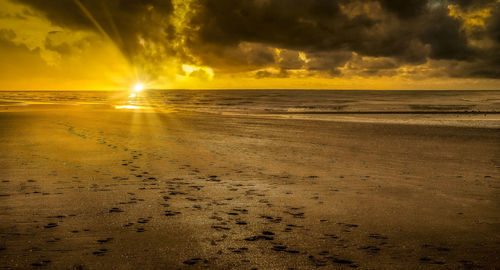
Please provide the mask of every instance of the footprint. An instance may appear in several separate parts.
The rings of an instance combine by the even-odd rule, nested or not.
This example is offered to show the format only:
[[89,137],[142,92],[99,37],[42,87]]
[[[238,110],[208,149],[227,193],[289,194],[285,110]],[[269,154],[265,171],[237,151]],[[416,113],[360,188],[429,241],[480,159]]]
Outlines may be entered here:
[[275,251],[281,252],[285,252],[293,254],[297,254],[301,252],[294,250],[288,250],[288,247],[283,245],[276,245],[271,248],[271,249]]
[[378,234],[372,233],[371,235],[370,233],[368,237],[371,238],[377,239],[380,240],[387,240],[388,238],[388,237]]
[[36,267],[42,267],[47,265],[52,262],[50,261],[52,260],[43,260],[41,261],[30,264],[33,266]]
[[227,248],[230,250],[234,253],[236,253],[240,254],[246,251],[248,251],[248,248],[244,247],[236,249],[234,248]]
[[48,224],[43,227],[46,228],[53,228],[58,226],[58,224],[54,223],[48,223]]
[[419,259],[420,262],[425,263],[436,264],[441,265],[445,263],[441,261],[434,260],[428,257],[423,257]]
[[381,249],[375,246],[364,246],[359,248],[362,250],[366,250],[369,253],[373,254],[378,253]]
[[145,224],[149,222],[152,217],[147,217],[149,218],[139,218],[137,222],[138,223]]
[[119,208],[114,207],[116,208],[111,208],[109,211],[109,213],[116,213],[125,212]]
[[246,209],[238,208],[234,208],[231,210],[242,213],[243,214],[247,214],[248,212],[248,210]]
[[176,211],[172,211],[169,210],[165,211],[165,216],[175,216],[181,214],[181,212]]
[[349,265],[349,267],[354,268],[360,267],[358,265],[353,262],[349,260],[336,258],[334,257],[328,257],[331,261],[338,264],[342,264]]
[[272,247],[272,250],[279,251],[283,251],[287,249],[289,247],[281,245],[280,245],[276,245]]
[[105,239],[101,239],[97,240],[98,243],[103,244],[108,242],[114,239],[112,238],[107,238]]
[[274,237],[270,236],[260,235],[258,236],[253,236],[245,238],[243,239],[246,241],[252,241],[250,242],[261,240],[274,240]]
[[224,231],[231,230],[230,228],[217,225],[213,225],[210,227],[218,231]]
[[284,213],[292,215],[295,218],[299,218],[303,219],[304,218],[304,214],[303,212],[295,213],[287,211],[284,212]]
[[184,264],[189,265],[193,265],[203,260],[200,258],[193,258],[188,260],[187,260],[183,262]]
[[102,249],[100,249],[97,251],[92,252],[93,255],[100,256],[104,256],[105,254],[108,250],[104,248]]

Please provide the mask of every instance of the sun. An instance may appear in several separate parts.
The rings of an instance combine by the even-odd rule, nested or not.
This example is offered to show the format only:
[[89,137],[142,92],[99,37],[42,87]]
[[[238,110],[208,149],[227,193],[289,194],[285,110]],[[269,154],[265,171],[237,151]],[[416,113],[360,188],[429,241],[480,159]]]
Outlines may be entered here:
[[133,90],[136,92],[140,92],[144,90],[144,84],[140,82],[138,82],[133,86]]

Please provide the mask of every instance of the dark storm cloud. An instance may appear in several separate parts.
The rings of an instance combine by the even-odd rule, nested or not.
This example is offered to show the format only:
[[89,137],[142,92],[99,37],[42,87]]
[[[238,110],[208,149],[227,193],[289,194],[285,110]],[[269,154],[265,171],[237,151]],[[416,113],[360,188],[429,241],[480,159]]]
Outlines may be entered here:
[[279,57],[279,64],[282,69],[300,69],[304,66],[305,62],[304,60],[300,58],[299,52],[296,51],[284,50],[280,52]]
[[259,79],[266,78],[286,78],[290,77],[290,76],[289,72],[285,69],[280,69],[276,72],[272,72],[265,70],[256,71],[255,78]]
[[413,17],[418,15],[424,12],[428,3],[428,0],[403,0],[405,1],[397,0],[380,0],[381,6],[385,8],[390,12],[396,14],[399,18],[404,19]]
[[483,6],[497,2],[497,0],[451,0],[448,2],[459,5],[462,7],[468,8],[470,7],[479,6],[479,7]]
[[317,52],[309,54],[308,57],[310,58],[307,64],[307,69],[314,71],[324,71],[333,76],[337,76],[341,74],[339,68],[345,65],[352,57],[352,53],[348,51],[333,51],[331,52]]
[[[416,55],[408,48],[414,48],[410,45],[419,40],[419,21],[401,23],[399,20],[373,16],[368,12],[350,16],[341,11],[340,5],[348,5],[349,1],[316,0],[304,1],[299,0],[279,1],[260,1],[244,0],[240,1],[224,0],[202,0],[204,8],[197,19],[200,27],[200,36],[201,42],[217,43],[223,46],[235,45],[242,41],[261,42],[284,48],[295,49],[312,52],[347,49],[371,56],[395,56],[404,58],[410,55],[409,60],[419,61],[426,55]],[[397,5],[390,1],[383,2],[392,9],[396,9]],[[421,5],[425,5],[425,1],[415,1]],[[374,1],[357,1],[366,4]]]
[[[164,15],[169,14],[173,9],[170,1],[166,0],[108,0],[104,1],[100,0],[81,0],[77,1],[69,0],[52,0],[48,1],[34,0],[14,0],[12,1],[28,4],[44,14],[55,24],[78,29],[83,28],[94,29],[95,27],[86,14],[82,10],[77,3],[80,2],[110,34],[118,30],[124,35],[128,33],[142,29],[145,25],[141,25],[148,20],[146,17],[152,6],[158,12]],[[117,29],[112,29],[115,28],[113,24],[115,24]]]
[[434,59],[448,59],[465,60],[474,57],[474,51],[468,46],[468,42],[465,33],[461,28],[461,23],[456,19],[447,16],[447,10],[441,8],[428,14],[422,16],[423,21],[425,22],[423,26],[426,30],[421,32],[420,37],[423,42],[431,45],[431,52],[430,57]]
[[491,37],[493,39],[497,42],[500,43],[500,6],[497,5],[494,10],[493,8],[492,14],[488,21],[488,33]]
[[[104,31],[120,48],[128,58],[133,58],[137,51],[139,50],[138,35],[141,35],[145,39],[162,40],[167,40],[174,35],[168,26],[161,30],[155,29],[157,31],[148,31],[148,27],[158,27],[166,25],[166,20],[173,9],[171,2],[168,0],[108,0],[104,1],[100,0],[52,0],[48,1],[34,0],[14,0],[12,1],[27,4],[34,8],[46,16],[53,24],[76,30],[89,30],[98,31],[96,25],[85,11],[86,9]],[[84,8],[83,10],[78,3],[80,3]]]
[[[497,1],[452,1],[414,0],[406,1],[386,0],[374,1],[316,0],[302,1],[298,0],[266,1],[244,0],[240,1],[222,0],[201,0],[203,9],[196,21],[200,27],[199,44],[210,43],[222,46],[235,46],[242,41],[259,42],[282,48],[304,51],[309,55],[321,52],[342,51],[349,50],[366,56],[381,57],[391,57],[397,59],[400,64],[421,64],[426,62],[427,58],[489,63],[482,58],[492,56],[483,49],[470,46],[462,21],[449,15],[448,5],[455,4],[464,9],[480,8],[489,5],[499,6]],[[498,40],[498,19],[492,19],[490,30],[492,37]],[[355,12],[344,7],[357,4]],[[474,75],[465,69],[463,76]],[[487,65],[483,69],[494,68]]]
[[338,29],[357,29],[374,22],[365,18],[361,18],[350,21],[343,18],[337,1],[314,0],[308,1],[297,0],[281,1],[263,1],[244,0],[240,1],[224,0],[201,0],[203,8],[194,22],[200,26],[200,37],[202,41],[218,43],[222,45],[235,45],[242,41],[266,43],[286,48],[299,49],[314,48],[312,49],[330,48],[334,45],[340,46],[348,37],[349,33],[340,33]]
[[[490,57],[497,57],[496,50],[500,41],[499,4],[497,0],[357,0],[353,1],[341,0],[192,0],[197,11],[186,23],[197,32],[185,38],[185,45],[202,63],[226,70],[231,69],[231,65],[255,68],[272,65],[283,70],[302,68],[338,72],[338,67],[349,61],[349,56],[339,57],[339,52],[350,54],[354,52],[362,56],[394,58],[395,68],[402,64],[416,65],[426,63],[428,59],[456,61],[464,61],[463,66],[482,66],[477,72],[472,68],[459,68],[453,76],[477,76],[496,77],[499,73],[487,71],[499,66]],[[138,48],[137,35],[152,39],[171,49],[171,54],[178,54],[178,50],[167,46],[177,32],[167,19],[172,14],[173,6],[169,0],[80,0],[83,4],[116,42],[121,43],[128,55],[133,55]],[[69,0],[15,0],[30,5],[46,15],[53,23],[76,29],[95,29],[94,25],[75,3]],[[486,30],[478,32],[482,39],[490,39],[495,43],[488,48],[471,46],[462,21],[458,18],[450,16],[448,6],[454,4],[465,10],[471,10],[488,6],[493,8],[492,15],[487,22]],[[280,59],[268,47],[276,47],[286,51]],[[306,63],[298,55],[299,51],[306,53],[310,61]],[[257,44],[261,46],[242,49],[241,43]]]

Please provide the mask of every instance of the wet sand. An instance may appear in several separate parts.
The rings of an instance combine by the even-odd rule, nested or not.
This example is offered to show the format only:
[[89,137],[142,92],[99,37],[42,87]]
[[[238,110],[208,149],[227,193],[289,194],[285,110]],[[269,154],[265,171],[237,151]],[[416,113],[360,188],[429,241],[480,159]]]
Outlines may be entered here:
[[499,129],[281,119],[180,112],[159,114],[146,112],[59,109],[50,111],[0,112],[0,269],[196,269],[200,268],[221,269],[315,269],[500,269],[500,144]]

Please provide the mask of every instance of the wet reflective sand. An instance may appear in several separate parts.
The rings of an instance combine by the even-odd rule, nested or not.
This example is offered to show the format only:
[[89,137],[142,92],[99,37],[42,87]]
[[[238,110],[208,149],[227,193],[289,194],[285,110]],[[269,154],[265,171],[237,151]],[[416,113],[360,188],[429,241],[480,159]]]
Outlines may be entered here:
[[[394,121],[357,121],[308,118],[292,119],[265,113],[246,115],[242,112],[192,111],[179,107],[169,110],[114,108],[121,105],[106,101],[101,104],[73,105],[66,101],[50,105],[6,106],[0,114],[0,268],[93,269],[156,269],[160,268],[261,269],[344,269],[494,269],[499,267],[500,145],[498,138],[499,130],[493,126],[469,127],[461,125],[416,122],[411,114],[411,124],[401,122],[399,116],[391,116]],[[496,101],[490,103],[490,111],[495,111]]]

